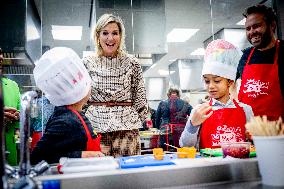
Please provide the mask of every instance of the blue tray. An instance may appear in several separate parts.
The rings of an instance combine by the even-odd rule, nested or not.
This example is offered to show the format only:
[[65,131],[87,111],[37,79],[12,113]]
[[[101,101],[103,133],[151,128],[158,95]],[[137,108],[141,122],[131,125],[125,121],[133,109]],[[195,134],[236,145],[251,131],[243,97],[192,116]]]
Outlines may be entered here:
[[177,158],[176,154],[168,154],[164,155],[164,160],[155,160],[153,155],[149,155],[133,156],[123,157],[119,158],[120,166],[121,169],[136,168],[148,166],[157,166],[170,165],[174,165],[176,164],[171,161]]

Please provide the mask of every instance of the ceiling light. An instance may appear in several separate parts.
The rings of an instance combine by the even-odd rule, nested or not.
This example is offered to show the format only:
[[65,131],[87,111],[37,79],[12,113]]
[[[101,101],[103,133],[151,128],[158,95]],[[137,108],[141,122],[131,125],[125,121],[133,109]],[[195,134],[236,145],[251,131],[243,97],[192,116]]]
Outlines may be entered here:
[[178,28],[174,28],[169,34],[168,32],[167,38],[167,42],[184,42],[186,41],[194,35],[199,29],[188,29]]
[[193,51],[190,55],[205,55],[205,49],[203,48],[197,48],[197,49]]
[[237,23],[235,24],[238,25],[245,25],[246,19],[245,17],[244,19],[243,19]]
[[82,26],[66,26],[52,25],[52,31],[53,39],[56,40],[81,40],[82,34]]

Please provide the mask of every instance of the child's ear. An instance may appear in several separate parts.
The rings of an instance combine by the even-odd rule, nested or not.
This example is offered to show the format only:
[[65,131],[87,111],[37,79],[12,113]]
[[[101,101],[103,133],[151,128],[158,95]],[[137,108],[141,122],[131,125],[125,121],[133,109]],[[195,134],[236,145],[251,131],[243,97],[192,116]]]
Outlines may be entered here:
[[231,87],[233,85],[234,81],[229,79],[228,80],[228,87]]

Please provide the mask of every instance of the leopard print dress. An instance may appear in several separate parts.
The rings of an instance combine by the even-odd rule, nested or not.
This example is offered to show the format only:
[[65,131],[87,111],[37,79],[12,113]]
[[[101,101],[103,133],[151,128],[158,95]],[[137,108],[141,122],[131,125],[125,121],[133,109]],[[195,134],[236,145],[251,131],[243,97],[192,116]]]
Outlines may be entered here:
[[137,58],[127,54],[120,57],[111,58],[107,57],[100,57],[90,56],[83,59],[84,64],[88,70],[92,80],[92,84],[91,101],[100,102],[116,101],[119,102],[132,102],[133,106],[116,106],[112,107],[88,105],[86,109],[86,115],[90,121],[93,127],[97,132],[102,133],[117,131],[138,129],[142,127],[142,122],[145,120],[147,112],[147,102],[145,88],[141,66],[139,63]]

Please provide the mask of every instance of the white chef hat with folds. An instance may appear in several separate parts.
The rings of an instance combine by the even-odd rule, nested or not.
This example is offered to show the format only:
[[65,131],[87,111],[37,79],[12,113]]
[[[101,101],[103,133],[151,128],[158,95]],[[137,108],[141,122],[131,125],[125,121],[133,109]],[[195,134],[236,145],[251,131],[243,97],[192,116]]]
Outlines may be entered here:
[[236,78],[237,69],[239,61],[241,57],[242,52],[239,50],[232,44],[222,39],[218,39],[209,43],[206,49],[204,58],[204,62],[202,71],[202,75],[209,74],[215,75],[226,78],[231,80],[235,80]]
[[56,106],[68,105],[73,104],[81,100],[86,97],[90,89],[91,83],[91,79],[81,59],[72,49],[64,47],[56,47],[49,50],[43,54],[39,60],[35,63],[35,67],[33,71],[34,77],[37,87],[43,91],[51,103]]

